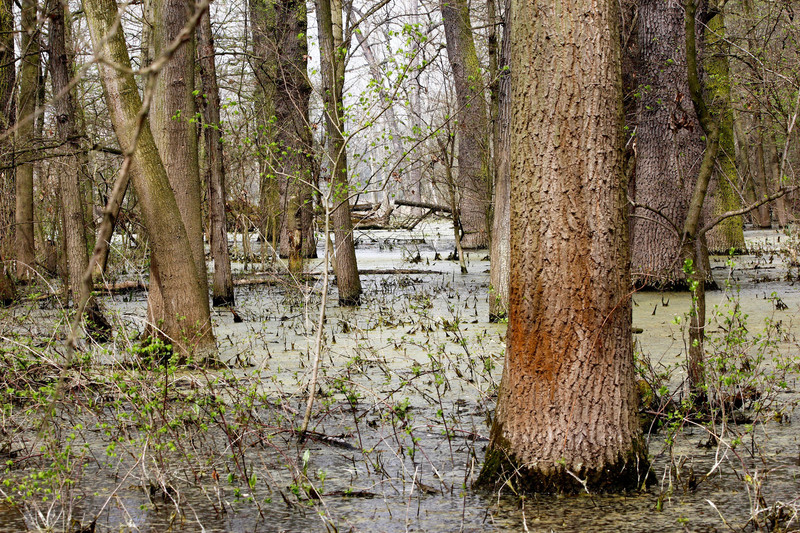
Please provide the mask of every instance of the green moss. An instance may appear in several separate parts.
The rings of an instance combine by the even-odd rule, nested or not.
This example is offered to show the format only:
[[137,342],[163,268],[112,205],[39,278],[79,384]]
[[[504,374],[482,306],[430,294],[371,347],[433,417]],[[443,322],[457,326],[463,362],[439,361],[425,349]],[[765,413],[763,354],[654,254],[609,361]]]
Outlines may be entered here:
[[[731,87],[727,45],[724,39],[725,29],[722,13],[709,20],[705,35],[708,58],[704,65],[707,76],[707,98],[710,103],[710,111],[718,123],[720,131],[719,150],[716,166],[716,187],[713,193],[713,212],[716,216],[742,207],[739,195],[733,184],[738,183],[735,155],[733,124],[733,113],[731,103]],[[739,250],[745,250],[742,217],[732,217],[723,221],[710,231],[707,237],[710,253],[726,253],[732,248]]]

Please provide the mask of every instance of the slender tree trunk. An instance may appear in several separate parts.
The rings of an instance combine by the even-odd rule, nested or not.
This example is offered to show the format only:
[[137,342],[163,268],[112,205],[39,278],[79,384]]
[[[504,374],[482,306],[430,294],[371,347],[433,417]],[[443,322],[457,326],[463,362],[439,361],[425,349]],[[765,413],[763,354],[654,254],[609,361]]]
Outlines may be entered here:
[[[751,137],[745,132],[745,116],[740,110],[734,113],[734,141],[736,164],[740,174],[743,193],[747,205],[755,204],[763,196],[758,191],[756,180],[750,160]],[[763,204],[749,214],[754,227],[759,228],[769,227],[769,213],[767,204]]]
[[220,117],[220,97],[217,81],[213,35],[208,10],[202,16],[197,30],[199,62],[203,97],[203,134],[207,164],[205,171],[205,179],[208,190],[208,198],[210,218],[210,236],[211,252],[214,263],[213,286],[213,306],[233,305],[235,301],[230,258],[228,247],[225,207],[226,196],[222,138],[222,125]]
[[703,388],[705,383],[704,372],[705,359],[704,344],[705,312],[705,282],[708,270],[697,252],[698,248],[697,243],[704,239],[704,235],[710,228],[699,228],[705,199],[712,178],[720,147],[720,126],[708,107],[699,73],[697,43],[699,39],[696,32],[696,20],[698,8],[697,0],[686,0],[684,18],[688,84],[690,97],[697,117],[706,139],[706,146],[699,169],[688,212],[683,227],[681,257],[684,268],[688,273],[688,277],[693,296],[692,308],[690,312],[688,376],[690,390],[698,401],[704,401],[705,395]]
[[[195,111],[194,89],[195,57],[195,39],[188,39],[164,66],[156,79],[156,83],[151,116],[151,126],[158,150],[185,227],[192,254],[192,264],[196,270],[196,277],[201,293],[206,294],[205,307],[208,313],[208,285],[203,236],[200,180],[197,143],[197,130],[193,122]],[[154,12],[154,50],[156,58],[176,38],[188,21],[193,9],[194,3],[187,0],[154,0],[153,6]],[[160,260],[151,262],[151,277],[156,281],[151,283],[148,299],[148,312],[152,327],[165,318],[159,271],[163,266]]]
[[469,249],[486,247],[489,243],[491,195],[490,146],[489,124],[484,95],[484,82],[474,45],[467,0],[442,0],[440,5],[444,24],[448,57],[453,74],[458,108],[458,176],[461,223],[464,234],[462,245]]
[[[375,84],[379,87],[378,96],[385,106],[385,120],[390,132],[391,141],[394,152],[394,157],[398,159],[406,159],[407,155],[403,146],[403,135],[400,128],[400,123],[395,112],[395,105],[391,101],[392,97],[385,88],[383,74],[379,63],[373,52],[368,31],[358,31],[355,35],[369,67],[371,77]],[[401,188],[405,191],[404,195],[413,199],[418,195],[410,191],[418,191],[420,185],[409,167],[400,166],[397,171],[401,179]],[[390,214],[393,208],[392,197],[395,191],[394,181],[391,176],[387,176],[385,182],[381,184],[383,190],[384,206],[384,214]],[[410,162],[412,169],[420,165]],[[356,11],[357,16],[363,16],[360,12]]]
[[680,230],[686,218],[697,174],[696,165],[702,156],[704,147],[701,130],[689,98],[684,37],[684,12],[682,4],[674,0],[642,0],[639,7],[638,30],[640,60],[639,65],[639,100],[637,114],[635,185],[634,200],[645,207],[635,207],[631,221],[632,272],[634,282],[637,286],[658,288],[685,287],[686,282],[680,258]]
[[18,117],[16,135],[16,144],[18,149],[23,148],[26,154],[20,158],[20,163],[16,171],[16,246],[17,276],[22,279],[31,279],[34,274],[35,256],[33,184],[34,163],[27,161],[34,138],[35,121],[32,119],[36,109],[36,102],[38,91],[40,55],[38,22],[37,0],[23,0],[21,20],[22,25],[21,44],[22,62],[21,60]]
[[14,212],[15,179],[14,174],[14,136],[8,133],[16,122],[16,109],[14,96],[16,79],[14,61],[15,46],[14,35],[13,0],[0,0],[0,133],[4,138],[0,143],[0,163],[4,168],[0,173],[0,305],[7,305],[15,300],[16,290],[11,275],[9,260],[15,257]]
[[[755,147],[755,158],[754,187],[757,198],[763,198],[769,195],[767,184],[765,161],[764,145],[763,124],[760,113],[757,109],[753,116],[753,122],[755,131],[752,143]],[[763,228],[771,228],[771,221],[770,204],[763,204],[757,211],[757,217],[759,226]]]
[[[767,182],[771,194],[775,192],[783,186],[780,173],[780,159],[777,141],[775,131],[775,125],[770,114],[766,113],[762,115],[763,123],[764,140],[763,144],[766,167]],[[774,210],[779,227],[785,227],[788,221],[785,198],[781,197],[774,202]]]
[[498,111],[494,157],[495,167],[494,206],[493,228],[491,244],[489,311],[490,322],[507,317],[508,307],[509,249],[510,241],[510,179],[508,138],[510,114],[510,88],[511,84],[510,73],[506,71],[510,52],[510,0],[505,0],[505,22],[501,52],[498,92]]
[[640,487],[649,465],[636,413],[637,397],[632,347],[627,205],[623,168],[622,100],[617,3],[610,0],[571,3],[512,1],[511,39],[512,105],[509,152],[514,185],[511,192],[511,263],[509,319],[506,360],[489,446],[479,483],[496,485],[510,483],[516,493],[622,490]]
[[[61,144],[61,165],[58,171],[64,245],[66,252],[68,287],[75,306],[79,305],[84,274],[88,266],[89,259],[88,255],[83,200],[80,181],[82,167],[78,155],[81,150],[77,127],[73,92],[69,86],[73,73],[72,57],[67,53],[66,26],[67,7],[58,0],[51,0],[46,8],[50,22],[49,39],[49,61],[54,99],[54,111],[56,126],[56,137]],[[95,339],[104,342],[110,340],[111,327],[103,315],[95,299],[91,297],[86,305],[87,329]]]
[[[409,177],[403,185],[404,192],[411,200],[421,202],[423,199],[423,170],[424,164],[420,155],[420,151],[413,149],[411,153],[413,158],[407,172]],[[421,121],[422,108],[420,100],[420,95],[423,90],[418,77],[415,89],[411,91],[409,102],[409,111],[412,128],[412,132],[416,133],[424,131]],[[419,3],[419,0],[410,0],[411,16],[412,23],[421,27]],[[419,56],[415,56],[410,66],[411,70],[420,68]]]
[[340,305],[359,305],[362,292],[355,252],[349,198],[351,194],[351,188],[348,180],[346,142],[344,135],[343,104],[342,98],[345,67],[344,62],[345,56],[342,21],[342,4],[340,0],[317,0],[317,18],[321,56],[322,90],[327,138],[327,153],[333,202],[332,217],[335,239],[336,283],[338,288]]
[[[163,322],[158,325],[172,341],[175,350],[182,355],[194,354],[200,357],[215,356],[216,348],[211,326],[207,291],[203,291],[189,239],[180,211],[149,126],[145,119],[138,128],[142,104],[133,75],[129,71],[116,69],[111,65],[100,62],[98,66],[108,109],[120,145],[124,153],[131,154],[134,168],[132,178],[152,247],[151,260],[158,264],[157,279],[150,281],[159,285],[164,306]],[[117,4],[112,0],[84,0],[84,5],[95,54],[125,69],[131,65],[124,37],[117,27]]]

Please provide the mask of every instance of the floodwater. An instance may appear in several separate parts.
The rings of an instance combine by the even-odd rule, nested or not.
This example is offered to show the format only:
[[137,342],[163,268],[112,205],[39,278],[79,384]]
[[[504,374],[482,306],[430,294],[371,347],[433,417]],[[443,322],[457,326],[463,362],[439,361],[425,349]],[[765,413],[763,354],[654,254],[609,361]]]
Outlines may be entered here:
[[[800,448],[792,409],[797,400],[797,315],[800,299],[792,253],[794,240],[776,232],[748,232],[754,255],[737,257],[733,269],[723,257],[712,261],[716,281],[730,280],[730,289],[708,294],[710,351],[717,356],[725,348],[749,354],[746,373],[764,395],[724,423],[677,419],[648,438],[655,484],[637,494],[517,497],[510,486],[489,494],[469,488],[480,469],[502,366],[505,325],[488,323],[487,293],[489,264],[486,251],[468,253],[466,276],[446,256],[453,250],[452,231],[447,224],[427,224],[415,232],[357,231],[358,255],[366,301],[357,309],[338,309],[331,288],[310,438],[300,443],[294,431],[302,421],[313,359],[321,275],[302,282],[239,271],[241,277],[271,281],[238,286],[235,313],[223,308],[214,310],[215,331],[226,368],[179,370],[172,374],[130,365],[130,343],[121,335],[113,348],[84,347],[93,357],[67,380],[68,401],[58,407],[50,433],[38,433],[37,414],[5,410],[2,428],[19,421],[11,439],[12,463],[0,488],[16,505],[0,504],[0,531],[75,528],[93,523],[97,531],[660,531],[799,530]],[[679,404],[683,393],[685,338],[683,326],[691,297],[678,293],[638,293],[633,295],[637,356],[659,380],[663,395]],[[103,304],[130,338],[144,324],[144,293],[105,295]],[[22,317],[57,320],[58,310],[31,306],[13,311],[8,321],[19,324]],[[26,475],[41,476],[37,485],[21,483]],[[307,270],[320,273],[323,261],[311,261]],[[54,360],[60,349],[42,344]],[[47,337],[47,328],[39,325],[33,333]]]

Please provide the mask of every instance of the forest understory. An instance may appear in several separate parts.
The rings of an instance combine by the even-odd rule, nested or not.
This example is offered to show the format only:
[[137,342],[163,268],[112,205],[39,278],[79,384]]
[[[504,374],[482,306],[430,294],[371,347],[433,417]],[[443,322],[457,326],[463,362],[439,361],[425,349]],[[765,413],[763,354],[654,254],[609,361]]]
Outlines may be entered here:
[[[471,489],[484,457],[505,350],[505,325],[488,322],[488,262],[485,249],[467,253],[467,275],[447,256],[453,249],[452,234],[445,223],[425,223],[414,231],[356,231],[358,258],[365,287],[362,305],[351,309],[330,305],[324,327],[322,365],[308,432],[298,433],[307,401],[321,286],[319,275],[292,281],[277,268],[263,273],[256,240],[248,271],[235,264],[238,277],[252,282],[237,286],[237,307],[214,309],[213,316],[221,363],[211,368],[176,364],[158,342],[145,347],[137,339],[144,326],[147,294],[139,290],[104,294],[99,301],[116,329],[114,341],[101,346],[84,337],[72,367],[64,368],[68,313],[56,296],[56,280],[38,280],[16,306],[2,311],[0,336],[3,373],[0,391],[0,531],[77,531],[647,531],[792,531],[800,529],[797,484],[800,459],[794,409],[798,401],[798,352],[796,315],[800,306],[799,238],[789,230],[748,231],[749,255],[712,258],[713,275],[723,289],[710,293],[706,366],[709,406],[698,412],[685,395],[688,293],[633,293],[636,357],[642,401],[639,409],[652,460],[650,486],[626,495],[584,494],[572,499],[556,496],[521,497],[510,482],[494,493]],[[320,273],[323,260],[309,260],[305,271]],[[124,254],[115,258],[112,271],[129,260]]]

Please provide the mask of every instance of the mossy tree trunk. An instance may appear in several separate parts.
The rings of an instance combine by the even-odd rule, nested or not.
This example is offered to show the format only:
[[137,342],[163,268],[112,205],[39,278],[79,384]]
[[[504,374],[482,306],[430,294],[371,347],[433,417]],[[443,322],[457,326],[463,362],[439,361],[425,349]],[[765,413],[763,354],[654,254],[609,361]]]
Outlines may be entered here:
[[174,349],[182,355],[194,354],[200,357],[207,357],[216,355],[216,346],[211,325],[207,291],[203,291],[188,235],[181,214],[147,120],[138,127],[142,103],[134,77],[130,71],[131,65],[125,40],[117,25],[117,6],[115,0],[84,0],[84,7],[95,54],[123,68],[118,70],[106,62],[98,63],[105,99],[117,138],[123,151],[133,158],[132,179],[152,248],[151,261],[158,262],[158,282],[164,306],[163,321],[159,323],[160,329],[172,340]]
[[511,87],[510,160],[512,176],[510,302],[506,360],[486,459],[478,483],[495,487],[509,481],[517,493],[634,489],[640,486],[648,469],[647,454],[636,415],[637,397],[632,349],[627,190],[623,170],[622,98],[617,3],[609,0],[568,3],[511,1]]
[[692,303],[690,311],[688,370],[688,379],[690,390],[697,401],[704,402],[705,366],[704,336],[705,326],[705,286],[708,270],[698,252],[697,242],[702,242],[705,235],[713,226],[700,227],[704,205],[719,154],[721,131],[719,117],[714,116],[705,99],[708,93],[701,82],[699,61],[697,27],[698,0],[687,0],[684,14],[687,78],[690,98],[705,137],[706,146],[697,174],[696,181],[688,211],[682,230],[681,262],[685,267],[692,292]]
[[[200,292],[206,295],[204,305],[206,315],[209,307],[207,270],[205,260],[201,204],[201,188],[198,156],[197,129],[194,123],[195,113],[194,85],[195,63],[195,41],[193,37],[182,44],[157,75],[150,122],[155,141],[185,228],[192,255],[192,262]],[[154,0],[153,5],[155,25],[153,38],[155,58],[159,56],[179,34],[187,23],[195,5],[188,0]],[[154,336],[158,333],[158,325],[162,320],[166,320],[160,283],[161,260],[151,261],[151,282],[148,297],[148,314],[151,327],[149,333]]]
[[456,91],[458,128],[458,171],[459,209],[463,231],[462,247],[470,249],[486,247],[489,243],[489,233],[492,226],[489,213],[491,205],[491,189],[492,185],[490,135],[486,101],[484,95],[484,81],[474,44],[468,4],[466,0],[442,0],[440,4],[444,25],[448,58],[451,66]]
[[[734,133],[734,119],[731,96],[730,68],[728,59],[730,51],[725,39],[725,29],[724,14],[719,11],[708,23],[704,30],[705,50],[706,58],[705,62],[707,99],[710,105],[710,110],[720,128],[719,151],[711,188],[709,206],[712,218],[726,212],[742,208],[736,161]],[[737,216],[726,219],[710,230],[706,236],[706,241],[709,253],[726,254],[732,249],[738,252],[745,251],[742,216]]]

